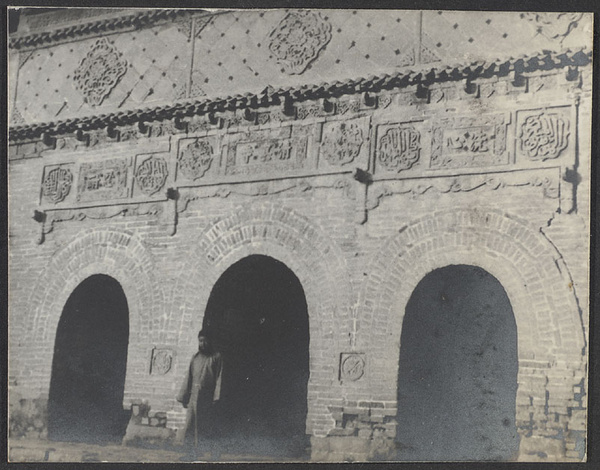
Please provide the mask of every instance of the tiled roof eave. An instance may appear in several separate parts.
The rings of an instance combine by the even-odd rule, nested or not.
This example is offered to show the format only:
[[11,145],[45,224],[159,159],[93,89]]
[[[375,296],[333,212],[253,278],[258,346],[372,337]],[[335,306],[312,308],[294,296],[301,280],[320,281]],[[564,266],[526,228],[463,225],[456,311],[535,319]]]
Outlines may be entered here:
[[134,28],[138,28],[151,25],[158,21],[172,19],[199,11],[197,10],[161,9],[163,10],[151,10],[110,18],[106,18],[80,24],[68,26],[48,31],[42,31],[19,36],[10,37],[8,44],[9,48],[19,50],[34,47],[45,46],[50,44],[83,36],[114,32],[125,29]]
[[506,76],[512,73],[518,74],[569,67],[589,65],[592,58],[592,53],[584,48],[576,51],[549,52],[545,51],[541,54],[488,62],[479,62],[458,66],[443,66],[419,70],[412,70],[377,76],[297,87],[277,88],[268,87],[260,94],[241,94],[220,98],[209,98],[154,107],[44,123],[16,126],[9,128],[9,141],[18,141],[38,138],[45,134],[52,136],[110,127],[115,128],[141,122],[150,122],[246,108],[264,108],[285,103],[298,102],[368,92],[374,93],[384,90],[403,88],[413,85],[430,85],[434,83]]

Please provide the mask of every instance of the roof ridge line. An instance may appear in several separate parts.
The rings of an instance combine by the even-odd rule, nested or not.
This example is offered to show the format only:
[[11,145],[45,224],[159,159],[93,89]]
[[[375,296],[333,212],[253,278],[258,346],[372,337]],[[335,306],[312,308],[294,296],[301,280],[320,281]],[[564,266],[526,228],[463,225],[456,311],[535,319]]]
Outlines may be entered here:
[[150,10],[144,9],[143,11],[137,12],[131,12],[119,16],[89,21],[84,23],[71,25],[45,31],[36,32],[10,38],[8,43],[9,49],[20,49],[32,47],[42,44],[63,40],[70,37],[85,36],[95,34],[109,30],[112,32],[133,27],[150,24],[154,22],[173,17],[188,15],[200,12],[206,12],[208,17],[219,13],[217,12],[207,12],[203,9],[194,10],[192,9],[154,9]]

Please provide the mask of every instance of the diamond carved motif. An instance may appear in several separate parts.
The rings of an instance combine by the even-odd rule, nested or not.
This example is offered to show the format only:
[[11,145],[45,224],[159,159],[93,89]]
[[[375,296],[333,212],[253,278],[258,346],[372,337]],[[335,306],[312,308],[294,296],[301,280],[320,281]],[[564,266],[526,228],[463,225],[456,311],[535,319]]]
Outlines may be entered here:
[[310,63],[316,59],[321,51],[331,40],[331,24],[324,20],[319,13],[308,11],[294,11],[287,14],[276,28],[271,32],[269,48],[287,74],[300,74],[304,72]]
[[82,60],[78,68],[75,70],[73,78],[75,83],[75,87],[81,92],[86,102],[92,106],[99,106],[109,94],[116,85],[127,70],[127,62],[121,58],[122,54],[109,42],[107,38],[100,38],[92,47],[86,56]]

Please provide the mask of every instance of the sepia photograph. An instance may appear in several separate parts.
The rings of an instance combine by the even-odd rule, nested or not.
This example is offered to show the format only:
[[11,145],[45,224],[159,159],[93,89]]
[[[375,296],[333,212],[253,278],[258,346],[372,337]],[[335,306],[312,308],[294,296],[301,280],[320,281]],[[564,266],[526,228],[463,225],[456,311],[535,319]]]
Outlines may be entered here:
[[593,13],[569,12],[291,8],[251,9],[89,7],[8,7],[8,91],[8,458],[10,462],[309,462],[587,462],[588,425]]

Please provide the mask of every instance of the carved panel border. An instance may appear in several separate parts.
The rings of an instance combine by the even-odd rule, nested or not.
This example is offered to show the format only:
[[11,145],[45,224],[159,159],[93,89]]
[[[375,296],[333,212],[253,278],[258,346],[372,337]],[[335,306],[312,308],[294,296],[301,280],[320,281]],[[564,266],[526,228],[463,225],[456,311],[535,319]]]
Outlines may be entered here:
[[574,107],[567,105],[517,111],[516,124],[516,153],[518,161],[543,162],[549,160],[554,160],[572,151],[573,141],[572,134],[575,120],[573,115]]
[[459,116],[446,118],[435,121],[432,127],[430,169],[447,169],[470,168],[504,165],[510,164],[510,154],[507,150],[507,128],[510,121],[510,113],[478,116]]

